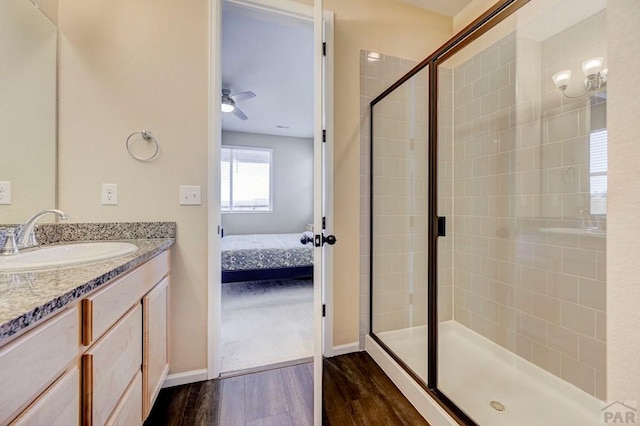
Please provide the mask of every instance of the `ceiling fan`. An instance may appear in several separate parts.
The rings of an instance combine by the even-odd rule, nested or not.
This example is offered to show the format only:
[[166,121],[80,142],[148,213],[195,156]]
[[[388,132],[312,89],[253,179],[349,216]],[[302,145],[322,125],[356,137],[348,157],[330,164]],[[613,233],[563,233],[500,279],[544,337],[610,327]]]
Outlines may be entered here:
[[228,89],[222,89],[221,108],[222,112],[233,112],[235,116],[242,120],[246,120],[249,118],[236,106],[236,102],[241,102],[252,98],[256,96],[253,92],[247,91],[231,95],[230,96],[231,91]]

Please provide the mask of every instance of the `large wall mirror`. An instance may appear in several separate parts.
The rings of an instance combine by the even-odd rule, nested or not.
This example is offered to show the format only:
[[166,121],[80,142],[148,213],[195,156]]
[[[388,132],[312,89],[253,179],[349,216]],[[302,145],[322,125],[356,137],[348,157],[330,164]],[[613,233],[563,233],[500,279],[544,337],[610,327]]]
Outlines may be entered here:
[[57,28],[55,22],[58,1],[42,1],[40,5],[32,0],[1,0],[0,5],[0,53],[2,57],[0,71],[0,182],[10,182],[11,192],[0,192],[0,223],[16,223],[22,221],[40,209],[56,207],[56,182],[57,88]]

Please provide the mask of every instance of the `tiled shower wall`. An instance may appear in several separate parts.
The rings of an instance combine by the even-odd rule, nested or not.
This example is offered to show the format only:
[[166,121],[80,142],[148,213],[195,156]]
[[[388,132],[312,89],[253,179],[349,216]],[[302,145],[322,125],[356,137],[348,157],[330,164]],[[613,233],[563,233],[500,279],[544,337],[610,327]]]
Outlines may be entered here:
[[[530,40],[511,34],[459,65],[445,64],[453,67],[453,171],[445,161],[447,153],[440,158],[441,176],[454,176],[449,194],[453,194],[453,244],[453,307],[455,320],[600,399],[605,399],[606,304],[605,299],[606,262],[605,237],[548,232],[549,228],[581,228],[580,211],[589,209],[589,118],[591,111],[587,99],[569,100],[552,84],[551,76],[562,69],[573,68],[574,79],[582,80],[580,66],[583,60],[596,56],[606,57],[605,16],[602,12],[546,40]],[[440,86],[441,97],[451,87],[443,80]],[[599,217],[600,228],[606,229],[606,217]],[[441,275],[441,285],[447,286],[448,275]],[[442,109],[439,116],[442,121],[447,110]]]

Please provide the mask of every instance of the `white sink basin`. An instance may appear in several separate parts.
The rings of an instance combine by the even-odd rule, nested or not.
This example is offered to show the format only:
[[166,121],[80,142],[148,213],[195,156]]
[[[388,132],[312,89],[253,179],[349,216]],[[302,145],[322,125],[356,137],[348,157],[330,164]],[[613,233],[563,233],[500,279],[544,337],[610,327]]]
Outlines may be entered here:
[[8,256],[0,256],[0,272],[17,270],[61,267],[65,266],[99,261],[129,254],[137,250],[137,246],[133,244],[121,242],[88,242],[86,243],[71,243],[62,245],[46,246],[33,250],[23,252],[16,255]]

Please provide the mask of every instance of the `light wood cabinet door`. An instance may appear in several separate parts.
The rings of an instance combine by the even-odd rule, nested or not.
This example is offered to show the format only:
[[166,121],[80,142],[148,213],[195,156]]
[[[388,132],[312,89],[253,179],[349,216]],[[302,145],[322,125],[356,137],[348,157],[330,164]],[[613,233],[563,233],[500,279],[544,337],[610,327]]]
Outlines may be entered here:
[[0,424],[6,424],[25,408],[60,376],[78,355],[78,312],[76,307],[65,311],[44,322],[23,336],[18,338],[0,349]]
[[105,426],[134,426],[142,424],[142,404],[143,400],[142,395],[142,373],[138,372],[129,386]]
[[138,304],[121,319],[93,346],[82,356],[83,384],[83,425],[104,425],[136,374],[140,371],[142,360],[142,306]]
[[142,299],[143,313],[143,394],[144,401],[143,406],[144,419],[148,415],[167,375],[169,368],[169,349],[168,328],[169,310],[168,306],[169,300],[169,278],[166,277]]
[[58,426],[70,426],[79,424],[79,411],[80,407],[79,402],[79,369],[75,367],[60,378],[45,392],[10,425],[15,426],[33,426],[37,425]]

